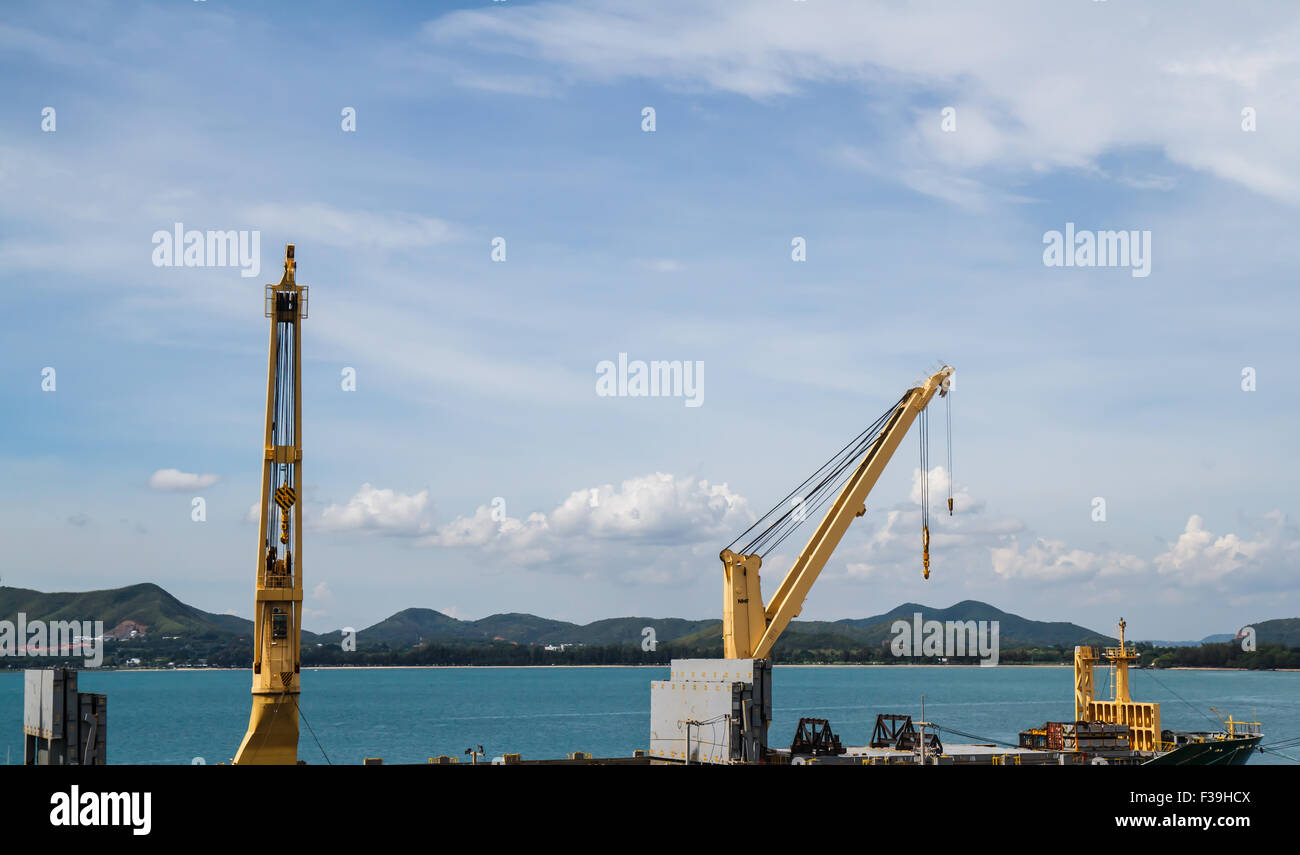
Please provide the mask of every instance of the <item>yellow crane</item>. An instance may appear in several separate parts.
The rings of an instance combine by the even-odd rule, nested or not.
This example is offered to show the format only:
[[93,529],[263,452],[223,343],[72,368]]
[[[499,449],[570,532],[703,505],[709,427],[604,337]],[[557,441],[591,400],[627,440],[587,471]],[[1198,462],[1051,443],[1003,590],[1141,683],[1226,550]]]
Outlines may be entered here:
[[[923,528],[923,572],[929,578],[928,488],[928,432],[925,410],[936,394],[948,397],[953,369],[946,365],[908,392],[889,410],[720,554],[724,567],[724,656],[728,659],[767,659],[776,641],[792,619],[799,614],[808,593],[853,520],[865,514],[865,500],[914,421],[920,416]],[[834,501],[770,601],[764,606],[759,575],[763,556],[776,548],[807,516],[833,497]],[[951,481],[951,439],[949,435],[949,510],[952,514]],[[735,552],[732,547],[751,533],[753,537]]]
[[307,317],[308,287],[297,285],[293,244],[287,246],[283,277],[278,284],[265,286],[265,314],[270,320],[270,335],[254,617],[253,698],[249,726],[233,761],[236,765],[296,764],[298,741],[298,707],[303,589],[302,569],[301,321]]

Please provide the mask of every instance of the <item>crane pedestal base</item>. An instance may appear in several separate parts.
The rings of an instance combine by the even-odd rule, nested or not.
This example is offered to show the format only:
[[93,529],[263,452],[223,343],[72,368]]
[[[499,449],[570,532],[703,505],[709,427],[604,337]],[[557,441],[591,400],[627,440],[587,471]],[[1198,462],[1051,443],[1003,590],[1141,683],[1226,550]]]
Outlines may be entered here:
[[249,727],[234,759],[234,765],[296,765],[299,734],[297,700],[296,695],[285,693],[273,695],[254,695]]
[[761,659],[685,659],[671,661],[671,680],[651,683],[651,719],[650,754],[652,758],[689,763],[740,764],[763,762],[767,751],[767,733],[772,711],[771,696],[772,673],[770,660]]

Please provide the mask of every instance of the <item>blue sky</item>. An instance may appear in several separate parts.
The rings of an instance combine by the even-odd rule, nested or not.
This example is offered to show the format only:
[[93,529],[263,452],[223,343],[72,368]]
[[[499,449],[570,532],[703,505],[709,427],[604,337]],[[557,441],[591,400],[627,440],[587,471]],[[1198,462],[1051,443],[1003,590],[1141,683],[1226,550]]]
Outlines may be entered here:
[[[1298,12],[1286,4],[1254,4],[1249,14],[1204,3],[959,4],[518,2],[264,5],[208,2],[15,6],[0,24],[0,395],[0,507],[5,519],[4,584],[70,591],[151,580],[206,610],[250,614],[267,331],[260,300],[290,241],[313,299],[304,334],[307,628],[362,627],[413,604],[468,618],[512,610],[582,621],[617,615],[708,617],[721,613],[720,549],[941,360],[953,364],[957,516],[933,520],[934,575],[921,580],[916,443],[909,437],[807,602],[804,618],[865,617],[909,600],[940,607],[972,597],[1027,616],[1107,628],[1123,614],[1139,637],[1191,638],[1297,612],[1294,429],[1296,206],[1300,200]],[[182,221],[187,229],[260,231],[259,276],[230,267],[154,267],[151,236]],[[619,356],[704,363],[703,400],[596,396],[596,365]],[[1045,267],[1043,236],[1065,228],[1150,232],[1152,269]],[[764,573],[769,594],[799,548],[793,537]],[[205,499],[207,521],[191,521],[193,497]],[[937,418],[931,463],[945,464]],[[506,238],[506,261],[491,260],[493,238]],[[791,260],[793,238],[806,240],[807,261]],[[356,369],[357,391],[341,390],[343,369]],[[42,390],[43,368],[56,369],[56,390]]]

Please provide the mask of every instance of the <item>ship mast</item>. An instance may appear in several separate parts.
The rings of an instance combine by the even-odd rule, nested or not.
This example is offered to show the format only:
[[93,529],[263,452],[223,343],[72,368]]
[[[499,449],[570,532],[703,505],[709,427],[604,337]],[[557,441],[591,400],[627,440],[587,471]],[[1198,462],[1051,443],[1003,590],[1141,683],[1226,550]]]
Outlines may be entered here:
[[[1162,750],[1162,736],[1159,703],[1132,701],[1129,690],[1128,666],[1139,658],[1134,648],[1128,646],[1125,640],[1126,621],[1121,617],[1119,624],[1119,646],[1104,648],[1100,654],[1091,646],[1076,646],[1074,665],[1075,687],[1075,720],[1082,722],[1102,722],[1128,725],[1130,732],[1130,746],[1132,750],[1152,752]],[[1095,692],[1094,669],[1097,664],[1109,662],[1115,666],[1114,698],[1110,701],[1097,699]]]

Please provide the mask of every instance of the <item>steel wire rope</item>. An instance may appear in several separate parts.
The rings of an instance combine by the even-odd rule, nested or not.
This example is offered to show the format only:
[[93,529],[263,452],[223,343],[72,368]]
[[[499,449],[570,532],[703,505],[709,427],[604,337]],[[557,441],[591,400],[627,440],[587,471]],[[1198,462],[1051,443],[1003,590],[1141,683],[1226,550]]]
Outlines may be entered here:
[[[741,554],[759,553],[765,557],[807,520],[810,504],[816,510],[824,505],[830,496],[835,494],[851,475],[849,468],[873,447],[885,425],[898,409],[906,394],[893,406],[824,463],[799,485],[731,542],[727,548],[731,549],[754,530],[770,520],[767,526],[737,552]],[[791,504],[790,500],[806,490],[796,503]],[[815,481],[815,486],[807,489]]]

